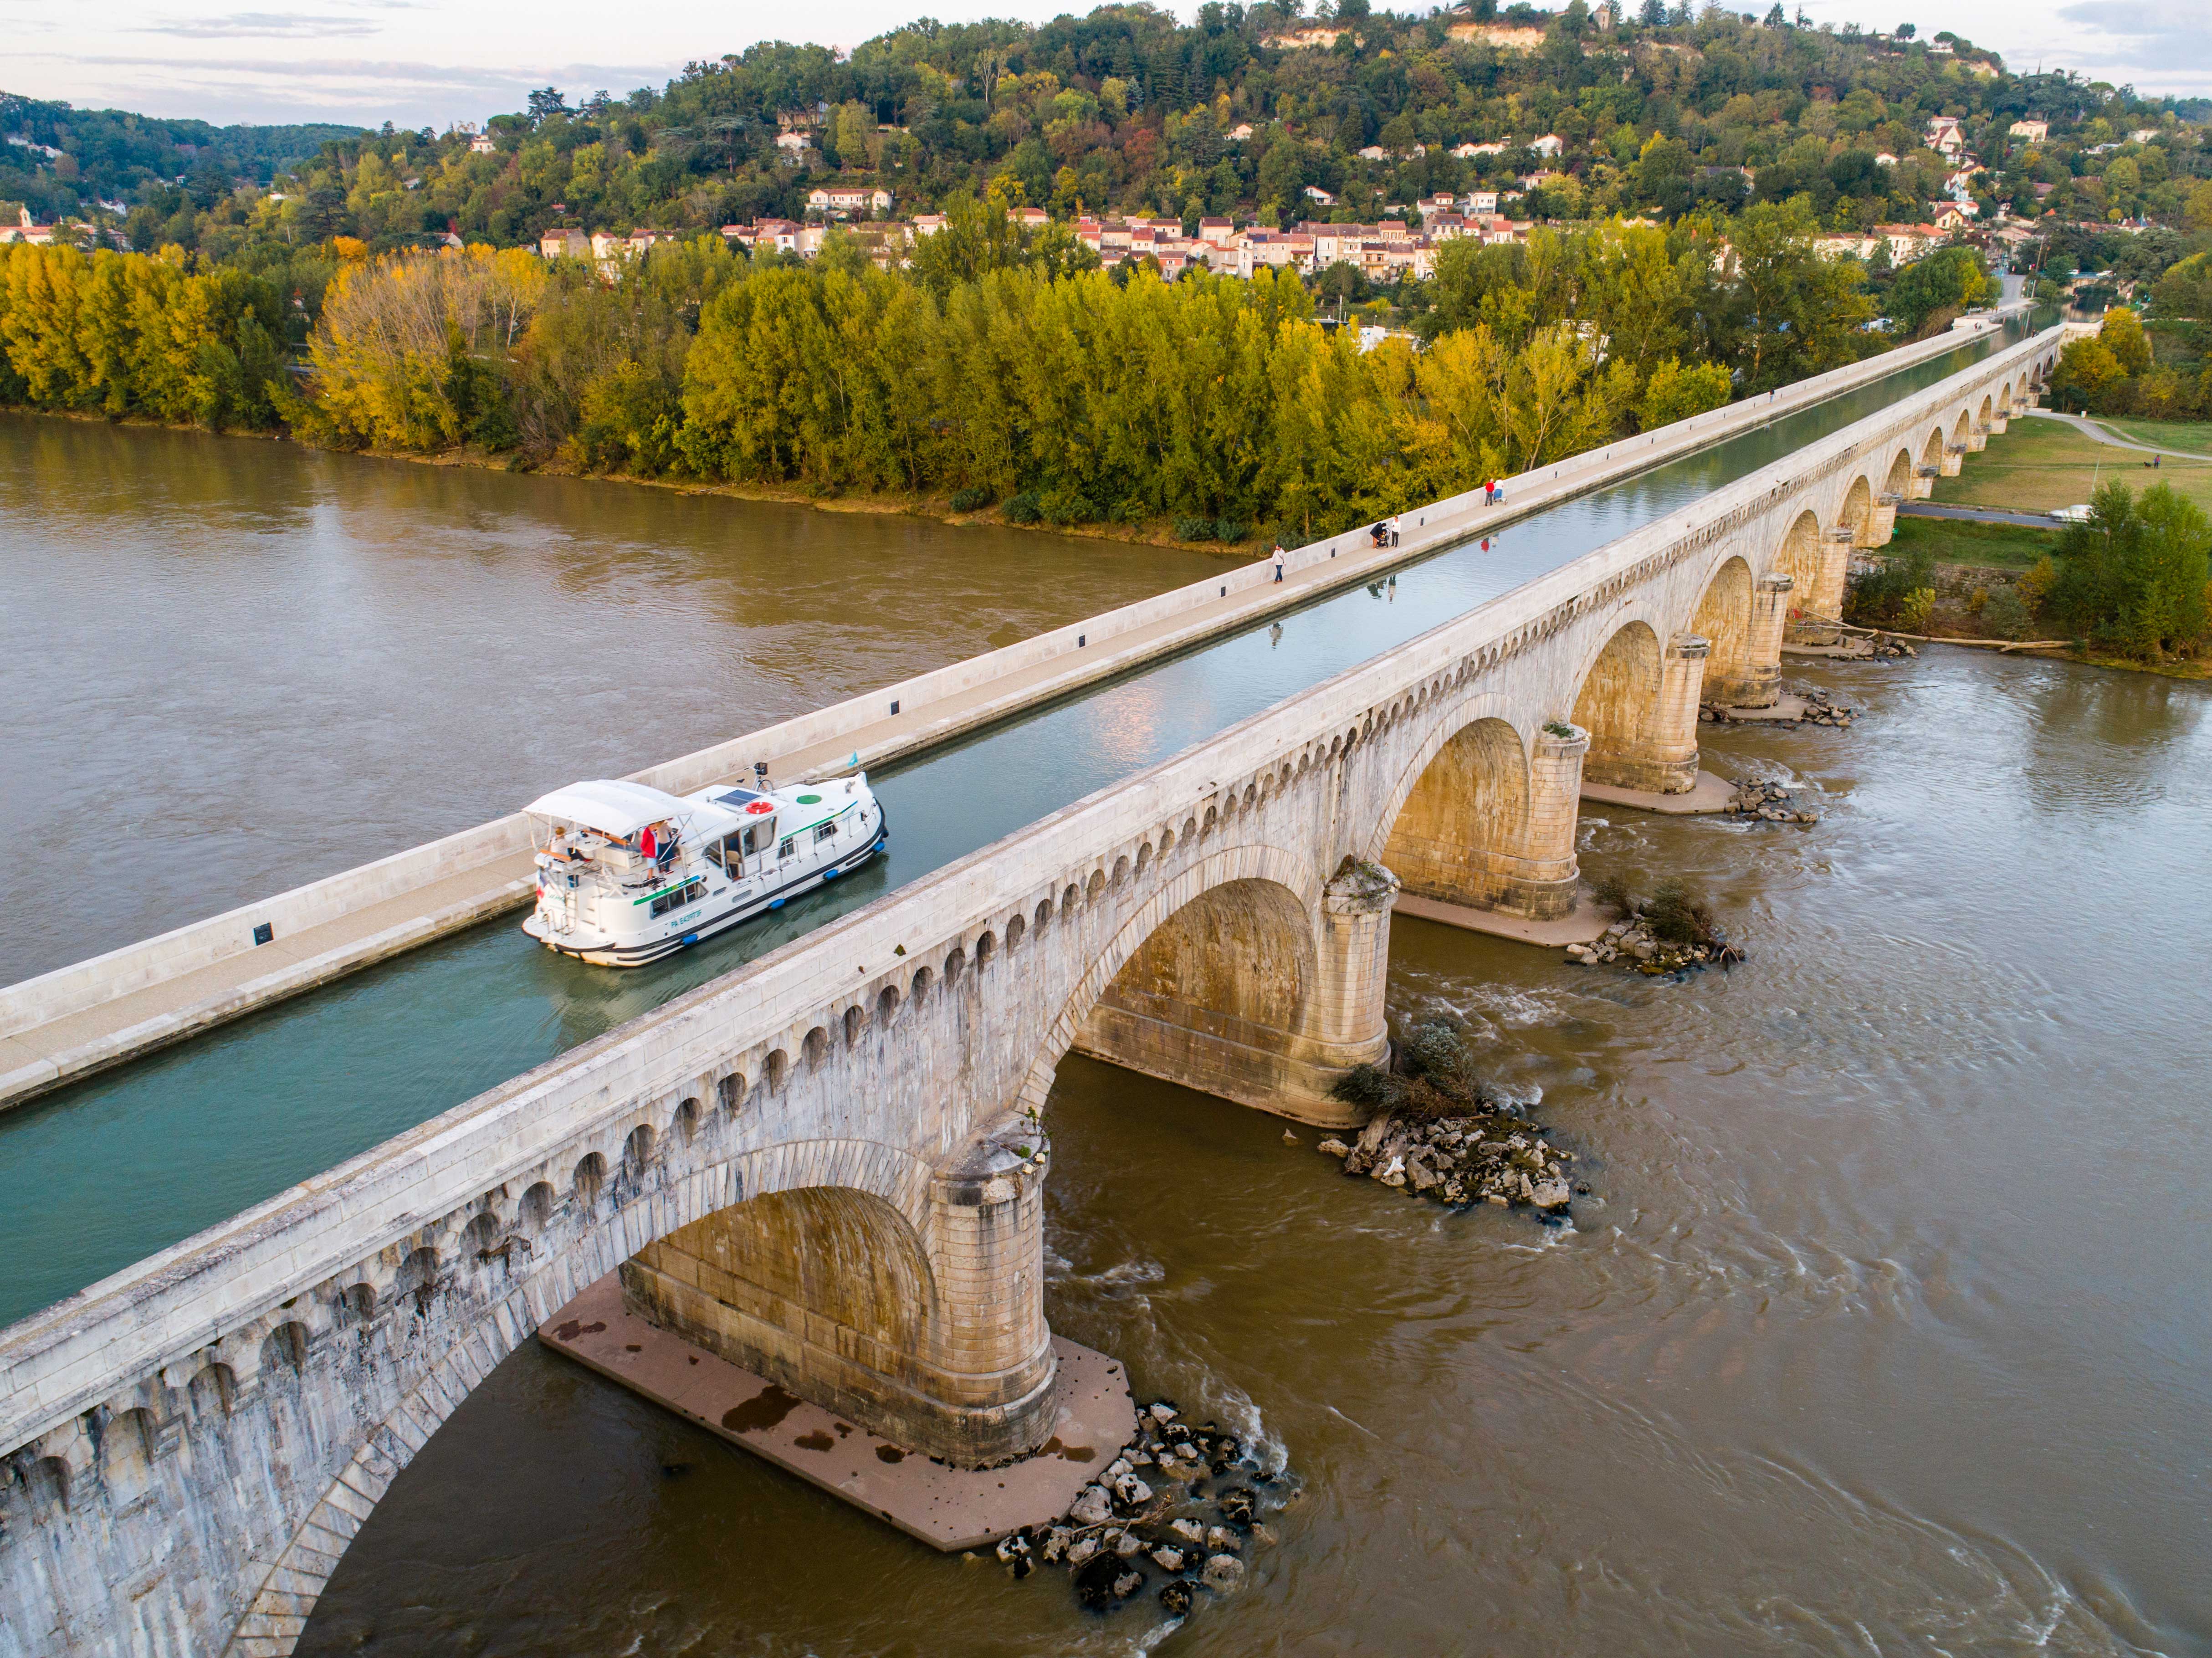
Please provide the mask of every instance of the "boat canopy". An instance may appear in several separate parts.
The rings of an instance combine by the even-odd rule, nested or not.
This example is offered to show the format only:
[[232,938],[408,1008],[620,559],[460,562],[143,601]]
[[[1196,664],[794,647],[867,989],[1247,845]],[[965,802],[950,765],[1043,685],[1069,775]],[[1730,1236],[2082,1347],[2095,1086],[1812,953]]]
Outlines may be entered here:
[[695,835],[709,839],[729,834],[743,825],[742,817],[711,802],[678,797],[641,783],[619,780],[594,780],[573,784],[544,794],[523,809],[528,814],[577,824],[617,839],[628,838],[651,824],[664,822],[688,822]]

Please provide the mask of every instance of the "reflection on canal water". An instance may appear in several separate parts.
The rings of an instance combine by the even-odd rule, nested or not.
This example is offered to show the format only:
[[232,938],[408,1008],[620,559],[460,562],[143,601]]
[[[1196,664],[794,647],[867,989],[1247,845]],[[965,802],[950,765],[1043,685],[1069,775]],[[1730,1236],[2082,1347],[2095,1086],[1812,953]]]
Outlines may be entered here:
[[[1586,867],[1644,882],[1678,871],[1704,888],[1752,953],[1747,967],[1674,983],[1569,966],[1560,957],[1402,920],[1393,931],[1393,1014],[1467,1020],[1494,1072],[1584,1157],[1573,1230],[1485,1207],[1461,1216],[1352,1179],[1273,1119],[1072,1058],[1053,1099],[1049,1311],[1056,1329],[1127,1359],[1139,1388],[1267,1436],[1304,1481],[1244,1594],[1202,1610],[1161,1649],[1178,1653],[2095,1654],[2212,1652],[2212,1510],[2205,1502],[2212,1324],[2212,1121],[2204,1111],[2204,938],[2212,936],[2212,717],[2202,687],[1959,652],[1817,676],[1870,711],[1849,732],[1725,730],[1708,744],[1720,769],[1810,786],[1826,817],[1810,830],[1603,813],[1584,820]],[[993,1564],[941,1558],[531,1345],[507,1359],[398,1481],[340,1565],[302,1654],[1121,1653],[1158,1645],[1158,1607],[1081,1614],[1055,1573],[1014,1583]]]

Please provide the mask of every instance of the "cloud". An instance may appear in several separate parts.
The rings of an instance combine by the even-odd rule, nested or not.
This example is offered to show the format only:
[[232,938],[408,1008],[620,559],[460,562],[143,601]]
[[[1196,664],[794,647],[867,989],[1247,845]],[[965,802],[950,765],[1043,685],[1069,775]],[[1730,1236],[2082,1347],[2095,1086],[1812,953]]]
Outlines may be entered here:
[[529,90],[551,84],[580,94],[592,88],[658,85],[681,72],[681,64],[483,65],[350,57],[250,57],[250,37],[240,39],[241,52],[185,58],[123,53],[23,53],[21,62],[38,61],[40,82],[88,106],[129,108],[147,114],[231,122],[341,121],[375,125],[388,118],[403,126],[434,125],[522,108]]
[[256,38],[293,39],[368,35],[378,32],[382,25],[365,19],[330,15],[249,12],[213,17],[170,20],[142,26],[135,33],[167,34],[190,39],[236,39]]
[[2203,85],[2212,58],[2212,12],[2148,3],[2143,0],[2081,0],[2059,9],[2058,16],[2090,32],[2075,53],[2084,63],[2135,66],[2158,76],[2194,71],[2194,79]]

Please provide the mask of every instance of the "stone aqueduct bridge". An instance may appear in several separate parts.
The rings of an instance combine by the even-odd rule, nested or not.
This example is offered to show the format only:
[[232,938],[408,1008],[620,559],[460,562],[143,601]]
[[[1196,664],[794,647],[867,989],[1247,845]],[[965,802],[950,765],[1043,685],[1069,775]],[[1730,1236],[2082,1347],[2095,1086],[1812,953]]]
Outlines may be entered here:
[[1384,986],[1393,892],[1546,915],[1571,904],[1581,779],[1680,791],[1695,777],[1700,690],[1771,701],[1787,611],[1834,614],[1849,548],[1885,542],[1894,507],[2026,405],[2057,349],[2056,331],[2027,342],[848,916],[21,1324],[0,1339],[0,1655],[289,1653],[330,1573],[394,1477],[486,1373],[581,1288],[619,1267],[629,1295],[664,1323],[884,1436],[971,1466],[1022,1453],[1042,1436],[1053,1362],[1042,1293],[1042,1113],[1057,1062],[1071,1047],[1215,1095],[1316,1124],[1346,1121],[1328,1089],[1346,1066],[1385,1054]]

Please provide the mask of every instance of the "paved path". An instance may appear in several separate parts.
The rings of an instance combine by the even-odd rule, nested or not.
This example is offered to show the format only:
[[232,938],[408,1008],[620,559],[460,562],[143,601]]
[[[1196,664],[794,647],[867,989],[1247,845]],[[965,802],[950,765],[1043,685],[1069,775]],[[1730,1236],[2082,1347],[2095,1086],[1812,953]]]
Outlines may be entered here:
[[1908,502],[1899,505],[1899,515],[1965,521],[2016,525],[2048,530],[2057,526],[2057,521],[2048,513],[2018,513],[2000,509]]
[[2095,440],[2111,446],[2201,463],[2212,461],[2212,456],[2146,445],[2122,438],[2087,417],[2038,408],[2025,411],[2031,416],[2057,421],[2070,426]]

